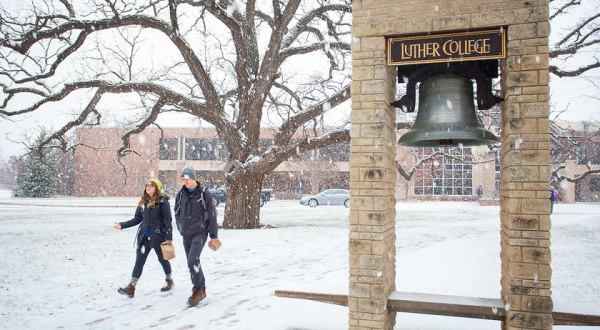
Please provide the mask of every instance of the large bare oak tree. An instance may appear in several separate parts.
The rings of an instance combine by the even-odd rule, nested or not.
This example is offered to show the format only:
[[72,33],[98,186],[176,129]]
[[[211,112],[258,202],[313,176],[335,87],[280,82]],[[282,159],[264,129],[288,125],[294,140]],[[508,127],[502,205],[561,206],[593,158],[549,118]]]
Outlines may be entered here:
[[[36,0],[17,13],[6,7],[0,11],[0,85],[4,94],[0,101],[0,116],[9,117],[35,112],[51,102],[61,102],[82,89],[92,93],[76,117],[50,135],[39,147],[59,146],[65,150],[75,147],[66,136],[76,126],[101,124],[102,117],[97,107],[105,96],[136,94],[146,109],[123,136],[123,146],[118,151],[119,158],[132,154],[129,139],[155,122],[160,113],[171,111],[186,112],[215,126],[229,153],[229,162],[225,169],[228,193],[223,226],[227,228],[256,228],[260,226],[259,211],[260,190],[264,177],[280,164],[295,154],[350,140],[348,127],[324,131],[321,119],[324,113],[350,98],[349,71],[351,0],[330,1],[178,0]],[[145,42],[155,42],[155,52],[176,53],[173,60],[147,61],[152,54],[140,54],[140,33],[147,37]],[[265,151],[260,150],[259,135],[263,126],[269,121],[277,126],[272,146]],[[307,74],[316,59],[325,69],[319,74]],[[21,108],[16,100],[24,97],[32,101],[30,105]],[[147,30],[159,37],[148,38]],[[304,132],[303,138],[298,138],[298,131]]]

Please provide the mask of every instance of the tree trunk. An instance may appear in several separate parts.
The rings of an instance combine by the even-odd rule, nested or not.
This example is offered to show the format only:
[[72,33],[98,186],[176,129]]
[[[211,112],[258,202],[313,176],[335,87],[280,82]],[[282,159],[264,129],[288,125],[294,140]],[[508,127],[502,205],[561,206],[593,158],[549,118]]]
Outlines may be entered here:
[[235,180],[228,182],[227,197],[225,208],[225,212],[223,224],[223,228],[230,229],[255,229],[260,227],[260,205],[261,191],[264,175],[257,175],[249,173],[237,176]]

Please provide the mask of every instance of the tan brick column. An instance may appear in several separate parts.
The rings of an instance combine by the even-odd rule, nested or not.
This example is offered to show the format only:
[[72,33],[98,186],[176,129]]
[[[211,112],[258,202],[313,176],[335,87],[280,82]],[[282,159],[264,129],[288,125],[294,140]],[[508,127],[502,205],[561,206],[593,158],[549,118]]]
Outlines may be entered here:
[[547,15],[537,22],[509,25],[508,30],[508,57],[502,68],[503,103],[501,162],[501,252],[502,268],[501,272],[502,298],[507,302],[507,317],[502,329],[551,329],[553,324],[551,292],[549,190],[550,163],[549,120],[549,98],[548,43],[549,25]]
[[386,309],[388,294],[395,289],[395,189],[396,173],[394,164],[396,143],[394,126],[395,122],[395,115],[389,104],[392,100],[395,85],[394,68],[385,66],[385,37],[374,37],[354,38],[352,48],[353,56],[352,109],[351,115],[352,127],[351,131],[350,180],[351,200],[350,213],[349,256],[350,279],[349,298],[349,329],[393,329],[396,313],[389,313]]

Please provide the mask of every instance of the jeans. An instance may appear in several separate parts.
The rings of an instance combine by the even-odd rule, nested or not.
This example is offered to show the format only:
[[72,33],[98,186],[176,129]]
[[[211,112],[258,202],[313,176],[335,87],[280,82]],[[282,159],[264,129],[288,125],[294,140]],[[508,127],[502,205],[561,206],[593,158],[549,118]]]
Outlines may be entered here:
[[136,251],[136,260],[132,274],[132,277],[139,278],[141,276],[145,262],[151,250],[154,249],[160,263],[164,271],[165,275],[171,274],[171,266],[169,261],[163,259],[162,251],[160,245],[163,241],[160,236],[152,235],[150,238],[145,236],[143,237],[142,242],[138,242],[138,247]]
[[208,234],[207,232],[203,232],[189,237],[183,237],[183,242],[186,255],[187,259],[188,266],[190,273],[190,277],[194,288],[201,290],[205,290],[205,279],[200,263],[200,255],[207,240]]

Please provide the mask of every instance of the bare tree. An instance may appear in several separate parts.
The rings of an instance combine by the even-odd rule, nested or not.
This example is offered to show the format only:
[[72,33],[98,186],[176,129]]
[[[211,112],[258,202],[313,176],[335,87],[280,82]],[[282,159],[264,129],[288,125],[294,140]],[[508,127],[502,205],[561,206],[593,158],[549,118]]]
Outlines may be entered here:
[[[224,0],[217,1],[185,0],[89,0],[85,4],[68,0],[34,0],[26,13],[12,14],[5,8],[0,11],[0,83],[5,96],[0,105],[0,114],[5,117],[35,112],[50,102],[59,102],[79,90],[91,91],[92,95],[78,116],[53,134],[48,141],[57,140],[67,149],[63,136],[73,128],[101,118],[96,108],[100,101],[108,94],[137,95],[148,105],[132,129],[124,134],[119,157],[132,153],[128,139],[154,123],[159,114],[168,111],[181,111],[200,118],[214,126],[228,148],[229,160],[225,175],[229,187],[224,224],[225,228],[255,228],[260,226],[259,213],[260,190],[264,176],[293,155],[350,139],[347,128],[335,129],[319,136],[314,126],[322,126],[320,118],[325,112],[350,98],[349,76],[350,28],[351,1],[304,1],[296,0],[267,2]],[[135,57],[137,39],[153,31],[155,49],[161,52],[168,50],[175,54],[170,61],[164,58],[159,61],[129,61]],[[273,146],[259,153],[259,137],[261,126],[268,120],[279,125]],[[297,69],[302,57],[320,56],[326,68],[319,74],[310,75]],[[24,96],[34,100],[30,106],[18,109],[11,101]],[[126,41],[114,46],[108,34],[117,32]],[[81,76],[74,80],[69,71],[79,63]],[[292,139],[299,129],[304,132],[304,139]],[[115,63],[127,64],[115,69]]]
[[[576,182],[585,178],[589,175],[600,173],[598,166],[592,166],[600,164],[600,147],[598,144],[600,141],[600,125],[596,122],[589,122],[587,121],[579,123],[578,127],[566,126],[561,124],[556,120],[552,120],[550,137],[551,135],[552,148],[551,152],[553,165],[551,176],[553,181],[560,182],[564,180],[571,182]],[[572,176],[564,175],[567,159],[585,167],[583,172]]]
[[[559,33],[560,39],[550,48],[549,57],[553,60],[549,67],[550,72],[559,77],[578,77],[592,70],[600,67],[600,59],[598,56],[600,41],[600,5],[597,1],[591,0],[550,0],[552,11],[550,14],[550,20],[552,24],[563,16],[569,15],[572,11],[581,10],[582,5],[587,5],[593,9],[586,11],[579,17],[571,21],[563,32]],[[553,25],[552,29],[559,29],[559,26]]]

